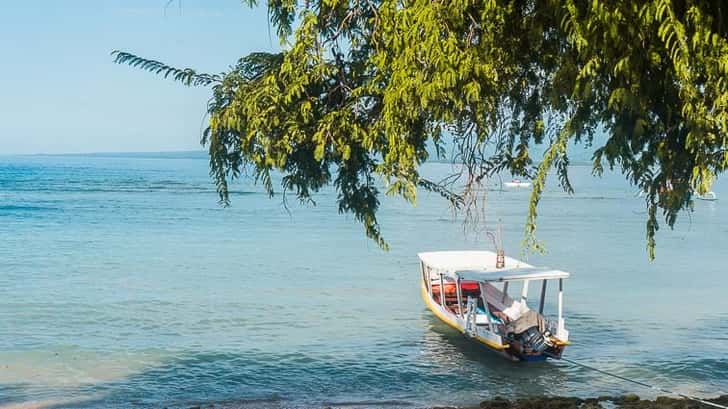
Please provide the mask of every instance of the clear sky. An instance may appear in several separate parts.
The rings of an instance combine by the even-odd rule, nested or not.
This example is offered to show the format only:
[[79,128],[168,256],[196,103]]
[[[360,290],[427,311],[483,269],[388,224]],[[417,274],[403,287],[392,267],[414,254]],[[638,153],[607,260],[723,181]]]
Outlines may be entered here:
[[175,65],[213,73],[223,71],[241,56],[253,51],[278,49],[278,39],[269,30],[265,8],[249,9],[238,0],[176,0],[166,8],[167,0],[3,0],[0,12],[0,154],[191,150],[200,149],[199,140],[209,89],[188,87],[132,68],[113,64],[110,52],[116,48]]

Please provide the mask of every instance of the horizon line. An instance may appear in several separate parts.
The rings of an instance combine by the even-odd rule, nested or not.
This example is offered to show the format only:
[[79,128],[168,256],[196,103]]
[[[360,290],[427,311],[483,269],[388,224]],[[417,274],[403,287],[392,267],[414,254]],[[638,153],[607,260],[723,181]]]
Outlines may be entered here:
[[77,152],[58,152],[54,153],[46,152],[24,153],[0,153],[0,156],[8,157],[9,156],[80,156],[103,155],[133,155],[140,154],[138,155],[151,154],[171,154],[208,153],[207,149],[195,150],[191,150],[156,150],[142,151],[144,150],[136,151],[99,151]]

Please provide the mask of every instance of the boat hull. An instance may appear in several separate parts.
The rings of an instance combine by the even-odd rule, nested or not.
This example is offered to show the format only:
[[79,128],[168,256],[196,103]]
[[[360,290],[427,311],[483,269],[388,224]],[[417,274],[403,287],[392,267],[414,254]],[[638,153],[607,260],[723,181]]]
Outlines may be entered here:
[[426,306],[440,321],[461,333],[465,338],[486,348],[490,351],[507,359],[512,361],[533,362],[546,360],[548,358],[554,358],[558,359],[563,351],[565,345],[558,346],[556,352],[551,354],[544,353],[536,354],[521,354],[508,343],[503,343],[496,339],[491,339],[481,336],[469,334],[465,327],[465,323],[461,318],[446,310],[433,299],[428,292],[424,284],[421,284],[421,296]]

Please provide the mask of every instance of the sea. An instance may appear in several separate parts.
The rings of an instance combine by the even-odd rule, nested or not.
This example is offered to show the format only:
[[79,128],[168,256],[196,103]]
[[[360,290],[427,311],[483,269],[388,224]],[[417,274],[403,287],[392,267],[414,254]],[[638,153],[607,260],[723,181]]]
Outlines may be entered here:
[[[538,208],[537,235],[547,250],[542,254],[528,253],[522,246],[530,189],[501,188],[507,174],[488,181],[482,192],[480,217],[468,223],[438,195],[420,192],[414,205],[395,197],[383,197],[379,217],[390,251],[383,251],[367,238],[353,215],[338,212],[336,190],[326,188],[314,196],[315,204],[298,202],[292,194],[269,196],[249,179],[233,183],[230,207],[220,206],[204,152],[180,153],[0,156],[0,408],[187,408],[196,406],[289,408],[322,407],[417,407],[473,405],[486,398],[540,395],[593,396],[632,393],[651,398],[655,392],[564,361],[513,364],[472,343],[428,313],[420,297],[418,251],[494,249],[484,231],[501,229],[506,254],[535,264],[571,272],[564,289],[564,313],[572,342],[563,357],[627,378],[683,393],[708,397],[728,392],[728,180],[719,178],[713,186],[718,201],[695,200],[693,210],[681,213],[673,230],[662,224],[657,237],[656,260],[649,261],[645,239],[646,204],[618,171],[594,177],[588,164],[570,167],[574,195],[565,194],[551,176]],[[435,181],[459,169],[450,163],[426,163],[421,174]]]

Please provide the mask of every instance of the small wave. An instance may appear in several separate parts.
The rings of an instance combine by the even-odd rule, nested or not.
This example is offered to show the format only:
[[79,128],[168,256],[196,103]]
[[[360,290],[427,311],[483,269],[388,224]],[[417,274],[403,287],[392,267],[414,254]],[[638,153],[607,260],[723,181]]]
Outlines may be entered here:
[[[173,186],[164,186],[151,185],[147,186],[131,186],[101,187],[80,187],[58,186],[46,186],[42,188],[13,188],[12,191],[19,192],[65,193],[128,193],[132,194],[139,193],[155,193],[159,192],[175,194],[206,193],[213,194],[218,194],[214,188],[193,186],[184,187],[179,185]],[[263,192],[249,191],[232,191],[228,193],[235,196],[242,195],[264,194]]]
[[49,211],[60,210],[57,208],[40,206],[28,205],[0,205],[0,212],[5,211]]
[[572,197],[573,199],[594,200],[612,201],[616,200],[620,200],[620,201],[624,199],[624,197],[605,196],[601,195],[589,196],[580,195],[576,195]]
[[352,407],[410,407],[415,405],[414,403],[400,400],[364,400],[360,401],[337,401],[323,402],[322,404],[325,406],[333,406],[341,408]]
[[284,400],[275,394],[275,396],[263,398],[241,399],[236,399],[218,400],[199,402],[201,401],[171,402],[167,402],[159,407],[172,408],[177,408],[206,407],[224,409],[267,408],[275,408],[288,407],[280,404]]
[[690,379],[728,379],[728,358],[721,357],[713,359],[704,358],[679,360],[660,361],[646,364],[651,368],[661,373],[670,378],[681,379],[679,378]]

